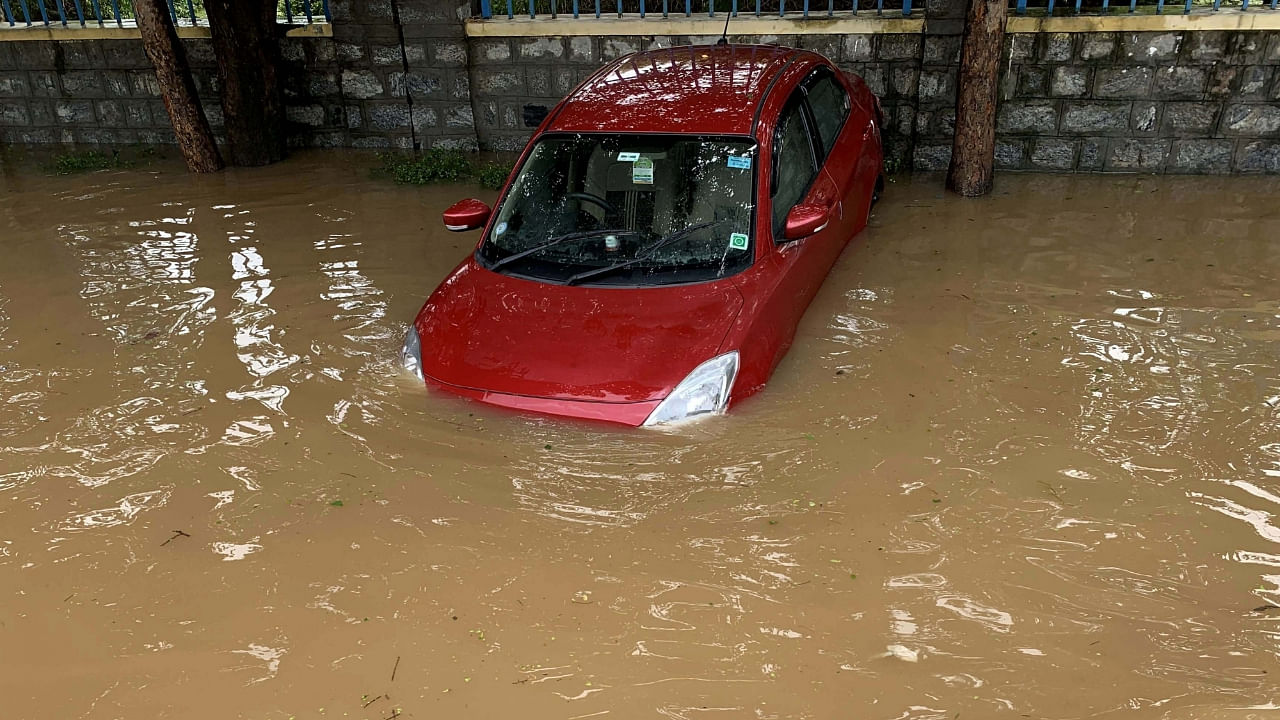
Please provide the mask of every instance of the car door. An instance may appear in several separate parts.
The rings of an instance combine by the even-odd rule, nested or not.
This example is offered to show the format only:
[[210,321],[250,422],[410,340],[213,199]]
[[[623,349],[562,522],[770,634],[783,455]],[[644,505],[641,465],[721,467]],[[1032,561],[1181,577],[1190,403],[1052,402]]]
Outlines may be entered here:
[[860,163],[869,126],[857,127],[858,118],[851,117],[852,102],[848,90],[831,68],[821,66],[808,76],[802,86],[815,131],[815,149],[818,154],[818,166],[829,175],[836,187],[835,191],[841,202],[837,207],[838,213],[831,221],[841,229],[839,247],[829,259],[832,264],[848,239],[861,228],[870,194],[870,188],[863,188],[864,169]]
[[[797,88],[781,112],[775,127],[769,184],[770,194],[771,232],[775,250],[774,261],[780,265],[780,280],[776,286],[772,309],[778,316],[778,326],[786,334],[775,356],[775,364],[790,345],[797,324],[821,284],[834,257],[842,246],[840,223],[836,221],[840,213],[837,186],[830,174],[819,168],[819,146],[815,143],[814,124],[806,105],[803,88]],[[807,237],[789,240],[784,237],[786,218],[793,206],[803,203],[817,204],[831,209],[833,221]]]

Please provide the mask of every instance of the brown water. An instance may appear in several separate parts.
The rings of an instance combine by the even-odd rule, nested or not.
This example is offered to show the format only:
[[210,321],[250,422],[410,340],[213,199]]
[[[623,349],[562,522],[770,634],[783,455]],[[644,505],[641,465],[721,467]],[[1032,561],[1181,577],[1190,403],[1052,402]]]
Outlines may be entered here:
[[0,717],[7,718],[766,718],[1230,718],[1280,718],[1280,602],[1280,180],[1001,176],[996,197],[968,202],[941,194],[936,177],[892,184],[869,229],[843,256],[804,320],[795,345],[765,391],[729,416],[674,433],[611,429],[512,414],[429,393],[396,371],[404,324],[476,237],[443,232],[439,211],[474,188],[403,189],[368,180],[364,155],[306,155],[273,168],[193,179],[171,165],[58,179],[11,167],[0,183]]

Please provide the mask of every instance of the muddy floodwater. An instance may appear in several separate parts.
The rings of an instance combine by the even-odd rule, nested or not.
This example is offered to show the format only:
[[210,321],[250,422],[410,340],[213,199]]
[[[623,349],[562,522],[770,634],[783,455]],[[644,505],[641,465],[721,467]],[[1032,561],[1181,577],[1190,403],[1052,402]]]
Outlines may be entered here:
[[444,232],[439,213],[458,197],[494,195],[470,186],[407,189],[369,178],[365,155],[306,154],[274,167],[194,179],[168,163],[59,179],[19,165],[0,176],[0,718],[517,718],[820,719],[1127,718],[1260,720],[1280,717],[1280,301],[1280,179],[1000,176],[995,196],[970,202],[942,194],[936,176],[892,183],[868,230],[846,250],[801,324],[795,344],[765,390],[725,416],[673,432],[620,429],[511,413],[426,391],[396,367],[405,324],[478,236]]

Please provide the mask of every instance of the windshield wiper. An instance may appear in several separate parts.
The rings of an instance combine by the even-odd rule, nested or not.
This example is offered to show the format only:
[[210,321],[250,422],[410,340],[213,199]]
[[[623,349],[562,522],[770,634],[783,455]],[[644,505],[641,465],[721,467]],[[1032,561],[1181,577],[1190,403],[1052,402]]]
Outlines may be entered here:
[[725,223],[729,219],[723,219],[700,223],[665,236],[648,247],[642,250],[633,258],[612,265],[581,272],[569,277],[565,282],[566,285],[572,285],[582,280],[619,270],[649,259],[659,250],[700,230]]
[[570,241],[585,239],[593,237],[614,234],[636,234],[636,231],[618,228],[620,229],[601,229],[576,232],[557,236],[544,243],[504,257],[495,261],[489,266],[489,270],[496,270],[510,263]]

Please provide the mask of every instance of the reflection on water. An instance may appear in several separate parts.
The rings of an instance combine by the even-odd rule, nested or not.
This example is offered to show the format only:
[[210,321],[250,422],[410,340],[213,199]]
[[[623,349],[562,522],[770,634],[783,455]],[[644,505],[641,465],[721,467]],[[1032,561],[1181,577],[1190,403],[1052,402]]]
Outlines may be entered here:
[[941,719],[971,717],[1239,719],[1280,715],[1274,672],[1280,652],[1280,236],[1280,212],[1254,199],[1278,188],[1272,180],[1010,177],[993,198],[968,202],[940,194],[933,179],[894,184],[866,234],[843,257],[799,329],[795,345],[766,390],[729,416],[671,433],[621,430],[511,414],[428,392],[395,370],[401,332],[425,297],[475,240],[439,230],[439,211],[475,188],[399,189],[367,181],[360,156],[312,154],[276,167],[195,179],[172,167],[61,178],[11,172],[1,183],[0,350],[0,648],[0,683],[9,716],[20,717],[699,717]]

